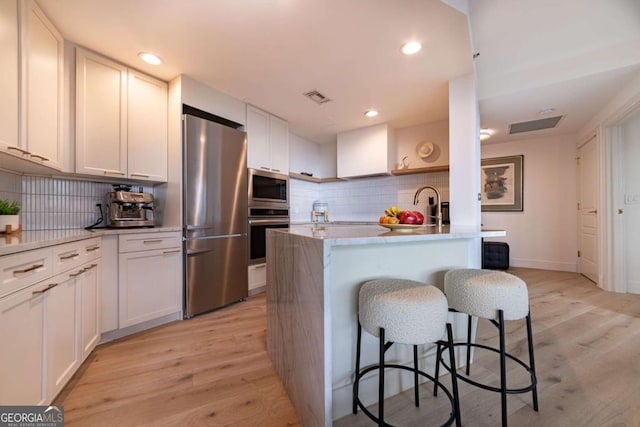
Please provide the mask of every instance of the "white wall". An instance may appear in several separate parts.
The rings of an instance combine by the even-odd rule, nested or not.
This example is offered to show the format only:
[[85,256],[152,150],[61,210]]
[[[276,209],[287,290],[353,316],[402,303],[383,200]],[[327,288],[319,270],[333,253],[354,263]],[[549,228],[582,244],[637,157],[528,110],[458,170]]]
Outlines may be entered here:
[[506,229],[507,237],[492,240],[508,242],[510,249],[510,264],[514,266],[566,271],[576,271],[577,265],[576,162],[576,135],[548,138],[530,139],[506,143],[482,145],[482,158],[487,158],[516,155],[524,155],[523,168],[523,212],[482,212],[482,222],[484,227]]
[[626,258],[627,291],[633,293],[640,293],[640,265],[637,261],[640,257],[640,169],[637,164],[640,157],[640,109],[628,119],[622,124],[624,161],[624,191],[625,195],[624,218],[624,231]]
[[[395,133],[396,137],[397,153],[397,163],[400,163],[405,156],[410,168],[418,168],[445,165],[449,165],[449,123],[447,119],[442,121],[435,122],[404,128],[396,129]],[[422,160],[418,155],[416,147],[423,142],[431,142],[434,146],[434,151],[432,155]]]

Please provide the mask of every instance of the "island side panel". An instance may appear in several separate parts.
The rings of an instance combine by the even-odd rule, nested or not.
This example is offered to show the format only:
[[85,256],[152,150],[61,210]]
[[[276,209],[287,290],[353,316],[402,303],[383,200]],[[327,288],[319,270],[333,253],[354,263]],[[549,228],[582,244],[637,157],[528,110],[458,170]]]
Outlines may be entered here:
[[[450,269],[468,267],[476,262],[469,256],[474,252],[469,249],[478,239],[456,239],[435,241],[403,242],[357,246],[333,246],[330,253],[331,337],[333,350],[332,359],[332,374],[333,399],[332,416],[334,420],[351,413],[351,395],[355,365],[358,289],[363,282],[375,278],[394,277],[414,280],[434,285],[443,290],[444,274]],[[400,371],[390,371],[385,390],[388,397],[413,386],[413,377],[409,375],[400,375]],[[378,362],[377,339],[363,331],[362,352],[362,366]],[[371,373],[360,384],[360,399],[367,405],[377,401],[377,374]],[[412,364],[412,346],[397,345],[387,352],[387,359],[404,364]],[[428,345],[420,347],[421,367],[433,373],[435,348]],[[466,336],[466,317],[460,319],[460,315],[449,314],[454,326],[454,334],[459,337]]]
[[267,230],[267,351],[278,374],[304,426],[331,426],[330,399],[331,392],[330,383],[325,372],[325,364],[329,362],[325,356],[325,314],[323,241],[274,231]]

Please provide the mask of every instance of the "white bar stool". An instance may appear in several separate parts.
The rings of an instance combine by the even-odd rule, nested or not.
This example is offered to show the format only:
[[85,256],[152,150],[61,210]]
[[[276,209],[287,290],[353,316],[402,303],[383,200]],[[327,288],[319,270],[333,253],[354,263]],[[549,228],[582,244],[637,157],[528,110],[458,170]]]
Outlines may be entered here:
[[[507,394],[517,394],[531,391],[534,411],[538,411],[537,389],[531,323],[528,294],[526,283],[516,276],[500,271],[472,269],[459,269],[448,271],[445,275],[445,292],[451,311],[468,314],[467,342],[455,343],[454,346],[465,346],[467,351],[466,376],[458,374],[459,379],[480,388],[501,393],[502,426],[507,427]],[[494,387],[474,381],[469,378],[470,370],[470,347],[485,349],[500,354],[500,387]],[[521,360],[506,352],[504,324],[505,320],[518,320],[526,318],[527,333],[529,356],[529,366]],[[471,342],[471,326],[472,316],[487,319],[499,329],[499,349]],[[528,371],[531,381],[528,386],[516,389],[507,388],[506,371],[506,358],[511,359]],[[444,349],[438,344],[438,360]],[[436,366],[436,381],[438,377],[439,362]],[[451,371],[450,367],[443,363],[446,369]],[[433,393],[438,393],[436,388]]]
[[[415,406],[419,407],[419,395],[418,380],[420,375],[433,382],[436,389],[442,390],[451,402],[451,414],[442,426],[449,426],[455,421],[457,426],[461,426],[451,324],[447,323],[448,306],[446,297],[438,288],[411,280],[389,278],[373,280],[367,282],[362,285],[359,292],[359,301],[356,364],[353,397],[353,414],[360,407],[366,415],[380,426],[389,426],[384,421],[384,380],[385,368],[396,368],[414,372],[414,388]],[[435,378],[418,369],[417,345],[435,343],[450,349],[450,365],[455,368],[451,371],[452,393]],[[379,372],[378,395],[378,416],[373,415],[361,402],[358,395],[360,379],[366,374],[375,370]],[[361,342],[362,327],[371,335],[379,337],[379,363],[360,370]],[[413,344],[413,368],[404,365],[385,363],[385,353],[394,343]],[[442,342],[446,330],[447,340]]]

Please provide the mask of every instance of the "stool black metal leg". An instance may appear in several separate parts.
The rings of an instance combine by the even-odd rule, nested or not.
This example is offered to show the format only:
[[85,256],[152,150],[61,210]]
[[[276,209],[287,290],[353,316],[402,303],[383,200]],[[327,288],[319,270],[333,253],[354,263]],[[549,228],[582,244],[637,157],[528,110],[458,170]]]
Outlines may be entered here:
[[472,315],[469,314],[468,317],[467,339],[466,354],[466,375],[469,376],[470,374],[470,369],[471,347],[472,325]]
[[498,310],[499,324],[499,335],[500,357],[500,373],[501,395],[502,423],[502,427],[507,427],[507,399],[506,364],[506,358],[504,322],[504,314],[503,310]]
[[439,341],[436,345],[437,345],[436,358],[435,373],[435,377],[433,395],[437,396],[438,391],[439,375],[440,364],[441,352],[441,345]]
[[[530,312],[526,317],[526,321],[528,341],[529,354],[530,368],[535,378],[531,380],[537,380],[534,357],[533,342],[532,328],[531,323]],[[537,385],[534,384],[532,391],[533,409],[538,412],[538,406]]]
[[380,427],[384,427],[385,423],[384,422],[384,364],[385,342],[385,332],[384,328],[380,328],[379,331],[379,373],[379,378],[378,415],[378,423]]
[[[453,335],[451,323],[447,323],[447,329],[448,347],[451,370],[452,393],[453,395],[455,416],[456,422],[456,427],[461,427],[461,418],[459,402],[459,398],[457,382],[457,376],[455,362],[455,358],[453,340]],[[439,365],[439,357],[437,363]]]
[[414,368],[414,390],[415,406],[419,408],[419,384],[418,375],[419,377],[418,370],[418,349],[417,345],[413,346]]
[[353,393],[353,402],[352,413],[357,415],[357,407],[358,409],[357,401],[359,390],[359,382],[360,366],[361,344],[361,338],[362,328],[360,323],[358,320],[357,333],[356,361],[355,370],[355,375]]

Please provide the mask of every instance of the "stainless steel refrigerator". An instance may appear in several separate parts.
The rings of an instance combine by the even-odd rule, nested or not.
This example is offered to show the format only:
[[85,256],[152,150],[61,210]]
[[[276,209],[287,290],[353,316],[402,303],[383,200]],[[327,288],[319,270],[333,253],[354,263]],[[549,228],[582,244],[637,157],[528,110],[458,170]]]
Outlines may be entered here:
[[188,318],[243,299],[248,296],[247,178],[246,157],[247,147],[246,134],[233,128],[187,114],[183,117],[183,214],[184,222],[183,231],[185,266],[184,318]]

